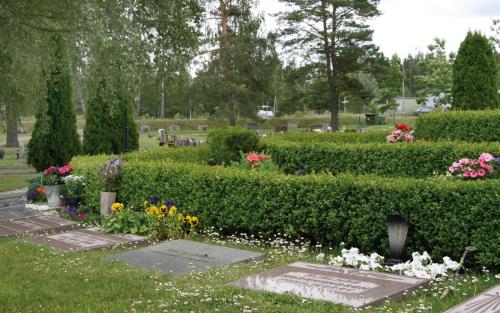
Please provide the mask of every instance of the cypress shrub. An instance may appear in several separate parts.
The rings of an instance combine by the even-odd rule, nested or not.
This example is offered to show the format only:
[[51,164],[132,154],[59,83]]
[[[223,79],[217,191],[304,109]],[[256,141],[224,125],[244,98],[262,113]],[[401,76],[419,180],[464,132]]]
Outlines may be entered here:
[[53,38],[55,46],[55,51],[50,71],[47,80],[47,95],[46,102],[40,106],[36,116],[36,120],[31,139],[28,144],[28,153],[27,162],[33,166],[39,171],[41,171],[51,165],[62,166],[72,159],[72,157],[81,152],[81,147],[76,125],[76,117],[73,109],[71,80],[68,68],[68,64],[64,54],[64,48],[62,39],[58,36]]
[[453,85],[452,89],[453,105],[453,109],[474,110],[478,110],[488,108],[494,108],[498,107],[498,94],[496,61],[493,48],[486,37],[477,32],[469,32],[459,48],[453,67]]
[[92,155],[103,154],[112,154],[112,150],[111,137],[113,133],[110,126],[110,109],[109,105],[106,101],[106,80],[103,78],[98,84],[94,96],[87,102],[86,119],[86,124],[83,136],[83,153]]

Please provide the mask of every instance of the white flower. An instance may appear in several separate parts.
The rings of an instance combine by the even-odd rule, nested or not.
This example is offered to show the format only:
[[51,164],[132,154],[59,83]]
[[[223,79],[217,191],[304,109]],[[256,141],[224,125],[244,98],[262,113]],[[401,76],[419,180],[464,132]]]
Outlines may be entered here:
[[319,253],[316,257],[316,261],[323,261],[323,260],[325,256],[325,254],[323,253]]
[[495,276],[496,279],[500,279],[500,274],[498,274],[496,275]]
[[461,265],[461,264],[455,261],[451,260],[451,258],[447,257],[443,257],[444,265],[445,265],[447,269],[452,270],[456,270],[460,269]]
[[336,266],[336,267],[340,267],[344,265],[344,260],[342,256],[335,256],[337,257],[332,257],[329,263],[329,265]]

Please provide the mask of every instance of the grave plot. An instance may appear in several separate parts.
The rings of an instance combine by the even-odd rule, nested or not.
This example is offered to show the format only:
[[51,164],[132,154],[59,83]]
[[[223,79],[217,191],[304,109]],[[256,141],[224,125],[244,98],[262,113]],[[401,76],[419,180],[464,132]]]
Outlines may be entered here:
[[174,240],[124,253],[109,257],[109,259],[122,261],[128,264],[149,269],[168,274],[179,275],[193,271],[203,271],[209,268],[234,264],[250,261],[261,258],[264,254],[238,249],[231,248],[185,240]]
[[451,309],[444,312],[447,313],[500,313],[500,285],[497,285],[480,294],[479,295],[468,300],[463,303],[458,305]]
[[46,215],[42,216],[38,216],[27,218],[11,221],[0,221],[0,238],[4,237],[8,237],[31,233],[53,232],[57,232],[71,229],[76,228],[78,224],[74,222],[63,219],[56,215]]
[[323,265],[298,262],[235,281],[230,284],[245,288],[280,293],[293,293],[305,298],[328,301],[358,308],[375,304],[386,299],[397,299],[403,296],[403,293],[414,290],[423,285],[427,284],[428,280],[397,275]]
[[27,240],[28,242],[46,245],[59,250],[67,252],[74,251],[82,251],[115,247],[126,245],[130,245],[145,244],[149,242],[147,237],[143,236],[129,235],[131,234],[123,235],[109,234],[102,232],[97,229],[82,229],[61,233],[34,237]]

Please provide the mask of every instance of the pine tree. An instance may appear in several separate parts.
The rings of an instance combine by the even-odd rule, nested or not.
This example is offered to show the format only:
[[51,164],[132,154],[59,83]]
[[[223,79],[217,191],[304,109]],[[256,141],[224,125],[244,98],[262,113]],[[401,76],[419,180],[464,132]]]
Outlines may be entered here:
[[453,67],[453,85],[452,89],[453,105],[455,109],[475,110],[498,107],[496,62],[493,48],[486,37],[477,32],[469,32],[464,40],[461,44]]
[[61,37],[55,36],[53,39],[55,46],[55,51],[52,65],[47,80],[47,94],[46,103],[41,105],[37,114],[37,118],[30,142],[28,144],[28,163],[40,171],[51,165],[61,166],[67,163],[74,156],[80,153],[81,147],[76,125],[76,117],[73,109],[71,80],[67,61],[64,54],[64,45]]
[[94,95],[88,102],[86,114],[86,125],[84,130],[83,145],[83,153],[93,155],[100,154],[109,154],[113,153],[111,139],[112,133],[110,126],[110,110],[106,95],[107,87],[106,81],[103,77],[99,82]]

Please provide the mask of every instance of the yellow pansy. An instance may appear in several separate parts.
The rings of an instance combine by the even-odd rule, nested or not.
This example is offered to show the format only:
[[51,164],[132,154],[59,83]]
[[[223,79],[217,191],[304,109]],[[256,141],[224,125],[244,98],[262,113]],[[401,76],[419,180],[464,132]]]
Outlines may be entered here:
[[168,211],[169,216],[174,217],[177,213],[177,208],[175,206],[171,206],[173,207],[170,207],[169,212]]
[[111,207],[113,213],[117,212],[123,209],[124,207],[125,206],[121,203],[113,203]]

